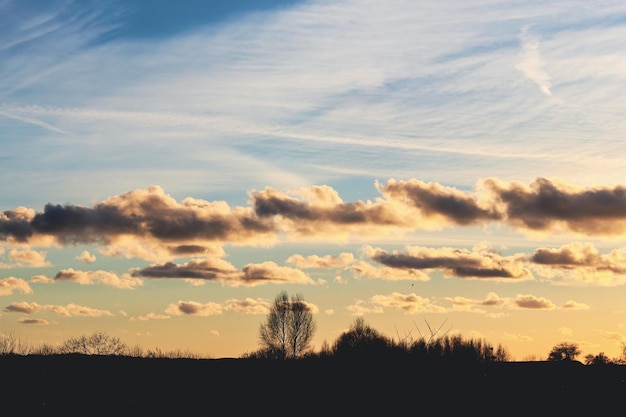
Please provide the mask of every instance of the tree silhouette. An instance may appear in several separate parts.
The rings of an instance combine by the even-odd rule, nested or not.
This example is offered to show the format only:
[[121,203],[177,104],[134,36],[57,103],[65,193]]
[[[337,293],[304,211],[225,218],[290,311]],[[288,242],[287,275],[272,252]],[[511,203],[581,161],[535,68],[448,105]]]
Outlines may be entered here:
[[259,338],[264,356],[268,356],[282,359],[299,357],[311,350],[311,342],[316,329],[316,325],[311,310],[299,293],[289,299],[287,292],[283,291],[277,295],[268,315],[265,323],[260,325],[259,332]]
[[335,342],[332,349],[335,356],[341,356],[348,355],[352,357],[367,356],[379,354],[384,354],[388,349],[390,342],[386,337],[366,323],[362,317],[357,317],[348,330],[342,333]]
[[585,364],[588,365],[605,365],[613,363],[613,362],[604,352],[600,352],[600,353],[596,355],[590,354],[586,355],[585,358]]
[[100,331],[97,331],[89,336],[71,337],[63,342],[59,349],[60,353],[76,353],[94,355],[124,355],[128,350],[128,346],[118,338],[112,337]]
[[548,361],[573,361],[581,352],[577,344],[575,343],[563,342],[554,346],[550,352],[548,356]]

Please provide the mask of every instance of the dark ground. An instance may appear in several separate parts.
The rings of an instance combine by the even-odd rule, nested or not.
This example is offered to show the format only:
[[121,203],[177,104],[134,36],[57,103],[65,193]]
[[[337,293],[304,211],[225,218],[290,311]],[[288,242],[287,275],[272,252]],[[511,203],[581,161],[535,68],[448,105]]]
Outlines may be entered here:
[[237,416],[253,413],[258,415],[323,416],[348,415],[415,415],[436,413],[445,416],[458,414],[511,416],[531,413],[535,415],[616,415],[623,414],[626,396],[626,365],[586,366],[579,363],[537,362],[498,363],[489,367],[477,366],[426,365],[403,361],[340,361],[336,359],[316,359],[281,362],[246,359],[158,359],[106,356],[54,355],[28,356],[0,356],[0,390],[5,410],[15,410],[11,415],[46,416],[178,416],[189,414],[196,416],[230,415]]

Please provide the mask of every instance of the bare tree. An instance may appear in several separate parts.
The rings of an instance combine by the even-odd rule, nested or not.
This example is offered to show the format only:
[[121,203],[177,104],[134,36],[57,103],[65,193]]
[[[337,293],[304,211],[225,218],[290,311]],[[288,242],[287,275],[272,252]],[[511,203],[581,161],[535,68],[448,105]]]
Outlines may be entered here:
[[25,355],[29,353],[30,349],[29,345],[24,341],[22,341],[15,333],[11,332],[6,334],[0,334],[0,355]]
[[89,336],[72,337],[64,341],[59,349],[61,353],[76,353],[94,355],[120,355],[125,354],[128,350],[128,346],[118,338],[112,337],[102,332],[98,332],[98,331]]
[[266,323],[260,325],[259,338],[263,350],[268,356],[277,357],[283,359],[300,357],[311,349],[311,342],[316,329],[316,325],[311,311],[301,295],[297,295],[289,299],[287,292],[283,291],[277,295],[268,315]]
[[298,357],[310,350],[312,338],[316,330],[316,325],[309,307],[304,301],[301,295],[298,294],[292,298],[290,305],[290,320],[288,332],[290,343],[290,351],[293,357]]

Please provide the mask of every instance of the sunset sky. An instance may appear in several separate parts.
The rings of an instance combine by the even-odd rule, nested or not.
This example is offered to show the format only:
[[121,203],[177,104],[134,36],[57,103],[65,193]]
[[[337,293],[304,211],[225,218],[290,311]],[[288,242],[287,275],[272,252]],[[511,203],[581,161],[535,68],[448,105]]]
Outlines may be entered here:
[[430,335],[427,326],[505,346],[514,360],[546,356],[554,345],[564,341],[577,342],[583,353],[619,357],[626,339],[626,111],[626,3],[619,1],[328,0],[322,1],[0,0],[0,333],[15,334],[30,344],[57,344],[70,337],[101,331],[147,349],[186,350],[214,357],[235,357],[258,348],[258,329],[277,293],[301,294],[313,310],[318,329],[313,347],[332,342],[358,317],[393,339]]

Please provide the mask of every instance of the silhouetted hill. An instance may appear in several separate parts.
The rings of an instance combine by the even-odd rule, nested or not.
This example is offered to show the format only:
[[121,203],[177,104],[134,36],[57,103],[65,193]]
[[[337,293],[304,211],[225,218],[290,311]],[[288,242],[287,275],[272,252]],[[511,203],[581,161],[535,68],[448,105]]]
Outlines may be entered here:
[[586,366],[576,362],[512,362],[496,363],[487,367],[476,365],[427,364],[401,360],[338,360],[334,358],[315,358],[284,362],[258,359],[176,359],[78,355],[0,356],[1,391],[6,404],[11,404],[16,412],[27,415],[91,416],[102,415],[165,416],[189,414],[201,416],[255,413],[283,415],[362,415],[419,414],[436,411],[444,415],[469,412],[483,415],[513,415],[527,413],[538,415],[562,415],[567,412],[601,414],[622,408],[626,385],[626,365]]

